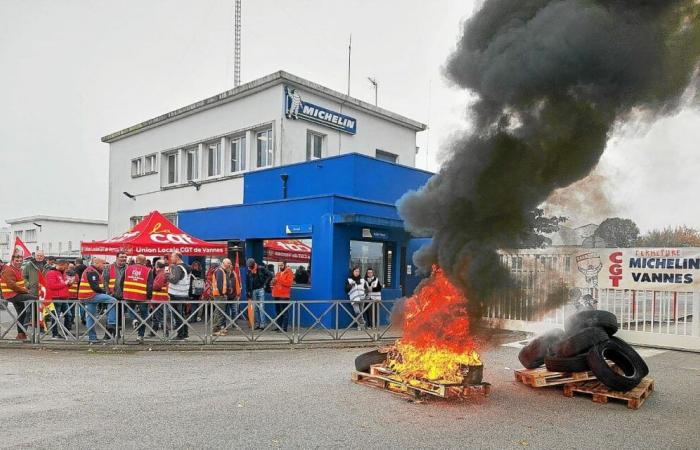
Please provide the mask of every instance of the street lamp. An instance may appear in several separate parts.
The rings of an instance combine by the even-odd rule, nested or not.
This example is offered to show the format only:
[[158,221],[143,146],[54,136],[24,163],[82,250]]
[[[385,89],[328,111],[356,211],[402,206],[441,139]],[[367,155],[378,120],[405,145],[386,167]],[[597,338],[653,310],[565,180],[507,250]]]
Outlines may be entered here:
[[136,196],[125,191],[124,190],[123,195],[124,195],[129,198],[135,201],[136,200]]
[[372,85],[374,89],[375,93],[375,106],[377,106],[378,102],[378,83],[376,79],[377,78],[367,77],[368,80]]

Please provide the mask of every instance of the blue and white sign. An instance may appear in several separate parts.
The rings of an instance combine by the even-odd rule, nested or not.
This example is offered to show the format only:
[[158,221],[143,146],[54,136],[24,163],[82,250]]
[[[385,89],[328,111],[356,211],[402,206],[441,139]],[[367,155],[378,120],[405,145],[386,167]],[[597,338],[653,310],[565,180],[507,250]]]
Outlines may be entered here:
[[354,135],[356,131],[357,124],[356,119],[327,109],[320,106],[303,101],[298,90],[287,86],[285,89],[285,114],[288,119],[302,119],[316,123]]
[[310,234],[312,231],[312,224],[301,224],[293,225],[287,224],[285,227],[286,234]]

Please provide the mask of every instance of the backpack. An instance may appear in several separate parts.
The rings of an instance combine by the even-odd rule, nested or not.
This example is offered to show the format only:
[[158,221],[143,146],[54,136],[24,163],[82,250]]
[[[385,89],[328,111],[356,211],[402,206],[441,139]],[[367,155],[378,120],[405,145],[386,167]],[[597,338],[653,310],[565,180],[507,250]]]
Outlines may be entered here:
[[[201,300],[209,300],[213,299],[212,290],[213,292],[211,281],[213,275],[218,266],[213,266],[207,270],[205,279],[203,280],[204,286],[201,295]],[[194,284],[193,286],[193,292],[194,290]]]
[[198,278],[191,274],[191,294],[194,296],[202,296],[205,290],[206,284],[204,279]]

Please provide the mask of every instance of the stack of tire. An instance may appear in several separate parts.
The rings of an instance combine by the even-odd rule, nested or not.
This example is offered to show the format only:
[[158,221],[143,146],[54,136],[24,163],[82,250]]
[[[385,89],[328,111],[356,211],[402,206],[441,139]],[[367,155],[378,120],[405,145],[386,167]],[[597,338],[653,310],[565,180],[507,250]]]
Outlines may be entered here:
[[[565,330],[557,329],[551,330],[534,339],[520,351],[518,357],[523,366],[529,369],[537,368],[544,364],[549,371],[558,372],[579,372],[592,371],[598,380],[612,390],[626,392],[637,386],[650,371],[641,357],[631,346],[621,339],[614,336],[618,329],[618,323],[615,315],[606,311],[588,310],[578,312],[569,317],[565,323]],[[614,362],[615,368],[609,364]]]

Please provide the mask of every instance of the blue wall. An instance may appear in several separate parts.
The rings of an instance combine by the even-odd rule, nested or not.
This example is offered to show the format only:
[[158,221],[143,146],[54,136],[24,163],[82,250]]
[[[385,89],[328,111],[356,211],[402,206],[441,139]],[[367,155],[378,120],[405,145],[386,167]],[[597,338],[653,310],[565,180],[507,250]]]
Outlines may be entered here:
[[[409,247],[410,236],[405,232],[394,203],[408,190],[417,189],[429,179],[430,173],[413,169],[354,154],[252,172],[244,175],[244,204],[184,211],[178,213],[178,224],[180,228],[204,240],[246,240],[246,257],[255,257],[260,262],[262,252],[261,239],[282,238],[312,238],[312,282],[310,287],[292,288],[292,299],[316,300],[345,299],[344,283],[348,273],[350,240],[362,240],[362,228],[368,228],[383,233],[382,239],[369,239],[393,243],[394,249],[392,265],[394,269],[392,285],[387,287],[383,294],[384,299],[398,298],[401,294],[399,283],[401,272],[406,267],[400,267],[402,247]],[[311,225],[311,233],[287,236],[286,225]],[[282,172],[288,175],[288,199],[282,199]],[[323,304],[313,309],[319,313],[324,310]],[[407,264],[412,259],[407,255]]]

